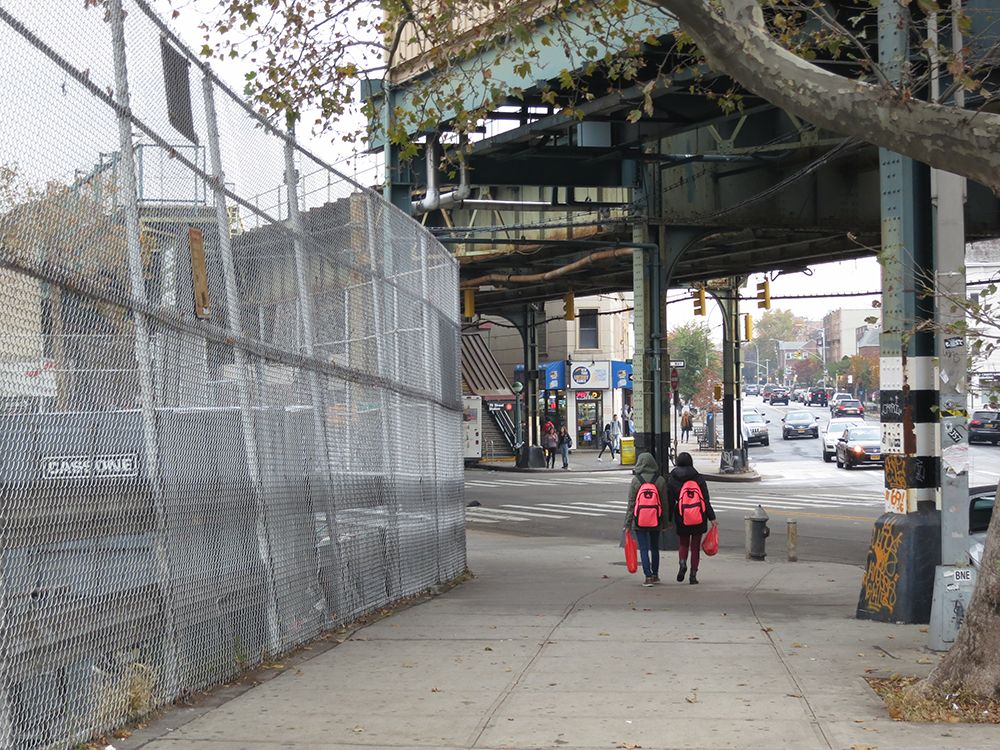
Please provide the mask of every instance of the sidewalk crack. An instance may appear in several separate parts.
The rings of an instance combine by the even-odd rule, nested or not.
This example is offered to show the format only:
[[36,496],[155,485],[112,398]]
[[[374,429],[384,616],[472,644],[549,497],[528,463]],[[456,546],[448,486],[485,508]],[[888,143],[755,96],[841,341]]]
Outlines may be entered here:
[[834,750],[834,745],[817,716],[793,670],[783,654],[780,648],[773,638],[771,629],[763,624],[753,603],[752,596],[757,589],[774,570],[773,566],[763,574],[745,594],[746,601],[758,625],[767,638],[776,656],[792,682],[795,686],[799,697],[807,709],[810,723],[818,735],[830,750]]
[[477,746],[490,723],[540,657],[545,647],[549,645],[552,637],[565,621],[577,608],[582,601],[600,591],[616,583],[616,579],[612,579],[586,592],[570,603],[558,620],[540,642],[535,652],[525,665],[495,699],[473,732],[473,737],[468,747],[473,748]]

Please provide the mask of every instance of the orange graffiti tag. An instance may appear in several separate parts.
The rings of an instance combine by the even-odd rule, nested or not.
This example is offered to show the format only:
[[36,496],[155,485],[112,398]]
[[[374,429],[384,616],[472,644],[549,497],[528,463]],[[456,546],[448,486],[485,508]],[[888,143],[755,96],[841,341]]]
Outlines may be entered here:
[[888,488],[905,489],[907,485],[906,480],[906,456],[899,454],[885,454],[884,469],[885,483]]
[[895,532],[894,527],[895,519],[890,519],[874,532],[871,549],[872,554],[863,579],[864,601],[869,612],[878,612],[884,610],[891,616],[894,611],[896,600],[896,588],[900,577],[898,571],[898,553],[902,540],[902,533]]

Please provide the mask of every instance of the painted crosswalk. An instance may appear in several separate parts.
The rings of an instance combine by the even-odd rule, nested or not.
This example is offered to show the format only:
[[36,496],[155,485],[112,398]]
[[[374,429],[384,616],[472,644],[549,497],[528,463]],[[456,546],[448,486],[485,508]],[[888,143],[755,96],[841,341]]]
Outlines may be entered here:
[[[762,492],[742,492],[731,490],[712,492],[711,504],[720,515],[729,512],[744,513],[760,505],[772,513],[794,513],[798,511],[812,512],[816,511],[837,512],[866,510],[873,518],[884,504],[881,495],[869,492],[848,497],[841,493],[828,492],[791,495]],[[602,501],[598,499],[530,504],[513,502],[495,502],[465,509],[468,523],[528,522],[539,519],[564,520],[576,517],[621,517],[626,511],[626,499]]]

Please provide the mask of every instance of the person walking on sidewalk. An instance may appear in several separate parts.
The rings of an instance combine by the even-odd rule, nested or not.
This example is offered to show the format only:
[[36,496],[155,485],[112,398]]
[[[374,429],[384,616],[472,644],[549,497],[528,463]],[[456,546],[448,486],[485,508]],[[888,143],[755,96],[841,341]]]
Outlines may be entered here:
[[681,442],[688,442],[693,421],[691,413],[687,410],[685,410],[680,418],[681,438]]
[[562,467],[564,470],[569,468],[569,450],[573,447],[571,438],[566,427],[562,426],[560,429],[558,437],[558,446],[561,452],[562,460]]
[[[636,539],[645,578],[643,586],[648,587],[659,582],[659,543],[660,531],[667,526],[667,515],[664,511],[668,489],[668,482],[660,475],[659,466],[652,454],[645,452],[637,457],[629,490],[627,511],[624,529],[625,533],[634,533]],[[649,484],[655,488],[655,494],[651,491]],[[637,503],[640,509],[637,514]]]
[[556,451],[558,447],[559,437],[554,426],[550,421],[547,426],[541,440],[542,445],[545,457],[546,468],[555,468]]
[[610,424],[606,424],[600,436],[601,449],[597,459],[598,461],[602,461],[602,457],[606,448],[610,450],[612,462],[615,457],[615,447]]
[[709,521],[713,527],[718,525],[715,512],[711,505],[707,485],[703,477],[694,467],[691,455],[682,451],[676,458],[676,464],[667,481],[667,495],[668,523],[675,522],[679,543],[679,569],[676,580],[682,582],[688,570],[688,556],[690,550],[690,569],[689,584],[698,584],[697,574],[699,567],[702,536],[707,532]]
[[615,413],[612,418],[611,427],[611,434],[614,445],[614,449],[620,453],[621,449],[622,428],[622,424]]

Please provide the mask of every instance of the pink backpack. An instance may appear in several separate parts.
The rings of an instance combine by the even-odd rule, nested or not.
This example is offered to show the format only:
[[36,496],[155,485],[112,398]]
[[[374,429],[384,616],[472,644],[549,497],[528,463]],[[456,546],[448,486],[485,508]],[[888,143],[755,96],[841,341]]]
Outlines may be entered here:
[[660,494],[656,486],[654,477],[654,482],[644,482],[639,488],[636,495],[634,511],[637,528],[658,528],[662,514]]
[[703,522],[706,508],[702,492],[697,482],[693,480],[687,480],[681,487],[678,500],[678,515],[680,523],[685,526],[700,526]]

